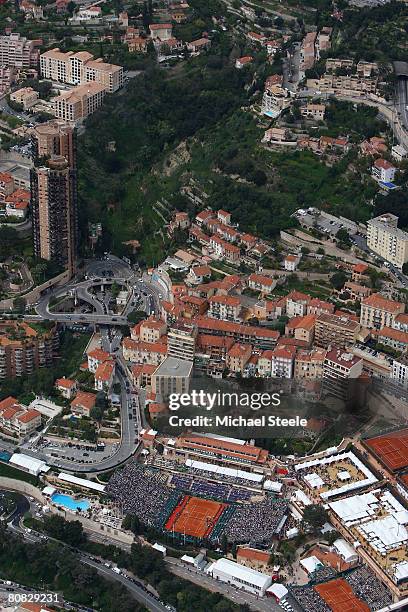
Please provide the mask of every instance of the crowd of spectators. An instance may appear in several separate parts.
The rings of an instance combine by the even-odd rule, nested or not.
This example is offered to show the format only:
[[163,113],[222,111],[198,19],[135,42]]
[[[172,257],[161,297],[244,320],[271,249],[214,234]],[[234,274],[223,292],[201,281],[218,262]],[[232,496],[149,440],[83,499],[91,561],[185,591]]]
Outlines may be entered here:
[[251,542],[260,544],[265,543],[270,543],[274,535],[278,533],[282,526],[287,515],[288,505],[286,500],[273,498],[268,495],[265,499],[258,503],[244,504],[237,506],[234,513],[225,530],[228,541],[234,543],[244,543]]
[[312,586],[307,585],[303,586],[290,586],[289,591],[292,596],[300,607],[304,610],[316,612],[331,612],[331,609],[315,590],[314,590]]
[[178,489],[198,496],[225,501],[236,501],[249,500],[255,493],[244,489],[240,489],[214,482],[210,482],[190,476],[176,474],[171,477],[171,485]]
[[124,513],[136,515],[145,525],[152,527],[161,527],[159,519],[164,515],[170,501],[172,492],[165,484],[165,479],[159,471],[147,468],[134,461],[129,463],[121,470],[116,471],[109,481],[106,488],[106,492],[114,497],[121,505]]
[[345,580],[349,583],[356,595],[358,597],[367,603],[371,611],[379,610],[393,603],[391,594],[385,586],[367,566],[361,566],[350,573],[344,576]]

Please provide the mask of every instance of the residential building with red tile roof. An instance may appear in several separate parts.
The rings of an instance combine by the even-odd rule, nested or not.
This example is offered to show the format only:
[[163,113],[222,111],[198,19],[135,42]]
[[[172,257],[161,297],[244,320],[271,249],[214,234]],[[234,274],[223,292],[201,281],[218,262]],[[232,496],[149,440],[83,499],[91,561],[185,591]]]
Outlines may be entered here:
[[141,322],[140,327],[140,340],[143,342],[153,343],[159,341],[161,337],[165,335],[167,331],[167,326],[166,322],[152,315],[147,319]]
[[326,350],[314,348],[310,350],[301,350],[297,352],[295,359],[294,377],[300,379],[310,379],[321,380],[323,377],[323,367],[326,356]]
[[110,358],[110,354],[107,352],[99,348],[96,348],[88,353],[87,358],[88,356],[88,368],[91,373],[95,373],[99,365]]
[[275,346],[280,335],[278,331],[255,326],[240,324],[228,321],[219,320],[208,317],[196,317],[194,321],[198,328],[199,333],[207,333],[217,335],[233,337],[236,342],[243,343],[248,343],[254,346],[264,348],[271,348]]
[[148,343],[135,341],[130,338],[124,338],[122,342],[123,356],[125,360],[134,363],[146,363],[158,365],[164,360],[167,354],[167,344],[163,342]]
[[332,345],[339,347],[343,347],[353,345],[357,340],[360,330],[360,324],[345,316],[323,314],[317,316],[315,324],[315,337],[314,339],[315,345],[321,348],[327,348]]
[[397,316],[405,312],[405,305],[402,303],[387,299],[379,293],[375,293],[362,300],[361,305],[360,321],[361,325],[369,329],[380,329],[383,327],[392,327]]
[[204,210],[197,214],[195,218],[195,222],[200,226],[203,224],[208,220],[214,218],[214,214],[213,211],[209,210]]
[[319,315],[323,313],[328,314],[333,314],[335,310],[335,305],[329,302],[322,300],[318,298],[312,298],[307,306],[307,314]]
[[230,225],[231,221],[231,213],[228,212],[224,210],[221,209],[217,211],[217,217],[222,223],[226,225]]
[[197,353],[201,353],[208,354],[212,358],[225,358],[228,351],[230,350],[234,343],[234,338],[227,336],[219,336],[211,334],[199,334],[197,337],[197,345],[196,349]]
[[250,359],[252,354],[252,346],[248,344],[243,344],[235,343],[228,351],[226,357],[226,366],[231,372],[240,373],[242,374],[245,366]]
[[142,387],[151,390],[151,377],[157,368],[157,364],[143,364],[131,365],[131,376],[133,384],[138,387]]
[[194,226],[189,228],[189,236],[191,240],[194,240],[198,242],[202,245],[205,246],[210,244],[210,237],[197,227]]
[[252,62],[254,58],[251,56],[244,56],[235,60],[235,68],[240,69],[241,69],[248,65]]
[[208,302],[209,306],[208,316],[210,317],[227,321],[240,321],[241,305],[241,300],[237,297],[226,295],[216,295],[209,298]]
[[113,360],[109,360],[100,364],[97,369],[94,375],[94,385],[96,390],[101,391],[108,391],[112,385],[115,369],[115,364]]
[[76,393],[78,386],[77,382],[78,381],[63,377],[55,381],[55,385],[56,389],[60,392],[63,397],[67,399],[72,399]]
[[394,328],[388,327],[382,327],[380,331],[375,331],[373,334],[377,341],[379,343],[383,345],[388,346],[400,352],[406,353],[408,349],[408,332],[404,332]]
[[70,405],[72,413],[76,416],[79,417],[85,416],[89,417],[92,409],[96,403],[96,394],[82,391],[78,391],[76,397],[72,400]]
[[255,273],[251,273],[248,278],[248,285],[250,289],[261,292],[261,293],[266,294],[270,293],[276,286],[276,280],[272,277]]

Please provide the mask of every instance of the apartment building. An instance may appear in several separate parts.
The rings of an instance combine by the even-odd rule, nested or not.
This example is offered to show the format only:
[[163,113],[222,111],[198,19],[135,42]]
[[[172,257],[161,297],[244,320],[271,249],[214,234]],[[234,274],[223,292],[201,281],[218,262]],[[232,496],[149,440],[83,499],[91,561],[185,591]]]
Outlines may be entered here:
[[94,375],[94,386],[96,390],[101,391],[107,391],[111,388],[115,371],[115,366],[114,361],[110,360],[104,362],[99,365]]
[[196,317],[195,322],[198,328],[199,333],[204,333],[222,336],[231,337],[237,342],[242,343],[248,343],[259,348],[265,349],[274,348],[280,335],[278,331],[259,327],[235,323],[228,321],[223,321],[204,316],[200,317]]
[[371,295],[372,291],[370,288],[351,281],[347,281],[344,285],[343,292],[348,294],[351,300],[359,301]]
[[95,374],[99,366],[110,359],[110,354],[107,352],[99,348],[96,348],[88,353],[87,356],[88,368],[89,372]]
[[24,87],[14,92],[10,93],[10,100],[18,104],[21,104],[24,110],[27,110],[33,107],[37,102],[39,98],[39,93],[31,87]]
[[356,379],[361,376],[363,369],[363,361],[361,358],[350,353],[345,352],[337,348],[335,348],[327,352],[323,366],[323,378],[342,379]]
[[53,261],[63,268],[67,268],[72,274],[75,269],[77,239],[76,176],[69,166],[67,159],[62,156],[56,156],[48,160],[45,166],[32,169],[31,174],[31,198],[33,213],[34,252],[36,256],[49,261]]
[[301,107],[300,111],[302,116],[308,118],[318,121],[323,121],[325,114],[325,105],[321,104],[307,103],[305,107]]
[[295,339],[310,345],[313,341],[316,321],[316,315],[309,314],[302,317],[295,317],[289,320],[286,326],[285,333],[293,336]]
[[326,393],[330,396],[335,397],[339,400],[346,403],[359,400],[361,396],[361,391],[364,386],[359,384],[359,379],[363,372],[363,362],[362,358],[353,354],[335,348],[327,352],[323,367],[323,387]]
[[384,327],[393,327],[397,315],[405,313],[405,305],[402,303],[387,299],[378,293],[376,293],[362,300],[361,304],[360,325],[369,329],[381,329]]
[[160,342],[150,343],[133,341],[131,338],[124,338],[122,343],[123,355],[124,359],[133,363],[145,363],[158,365],[166,358],[167,352],[167,344]]
[[371,173],[374,179],[380,183],[389,184],[393,182],[395,175],[397,169],[386,159],[381,158],[375,160],[373,164],[371,169]]
[[408,386],[408,360],[405,358],[400,358],[398,359],[394,359],[392,365],[392,372],[391,376],[394,381],[404,386]]
[[102,58],[94,59],[93,55],[85,51],[77,52],[62,52],[57,48],[55,48],[40,55],[40,66],[41,76],[44,78],[73,85],[80,85],[93,82],[103,86],[107,92],[112,93],[123,87],[123,67],[103,62]]
[[10,173],[6,172],[0,172],[0,202],[5,202],[8,196],[9,196],[14,192],[15,188],[14,178]]
[[17,75],[17,71],[15,68],[6,66],[0,66],[0,93],[6,93],[10,91],[11,87],[16,81]]
[[50,367],[57,356],[59,342],[56,326],[47,331],[39,332],[24,322],[20,321],[0,321],[0,379],[19,377],[32,374],[37,369],[43,367]]
[[64,156],[67,160],[71,169],[75,169],[76,165],[76,132],[71,125],[61,120],[56,119],[36,126],[32,138],[32,142],[34,154],[34,161],[36,166],[40,165],[44,158],[48,159],[54,156]]
[[208,355],[212,359],[225,359],[227,353],[234,344],[234,339],[230,337],[219,336],[211,334],[199,334],[197,338],[197,353]]
[[405,314],[400,314],[395,317],[393,325],[393,328],[404,332],[408,332],[408,314],[403,313]]
[[390,213],[387,213],[367,221],[367,247],[400,269],[408,260],[408,233],[398,228],[398,217]]
[[388,346],[399,352],[406,353],[408,349],[408,333],[389,327],[384,327],[376,333],[376,338],[378,342],[383,345]]
[[70,91],[64,92],[52,100],[56,117],[68,121],[76,122],[84,119],[93,113],[102,105],[106,90],[104,85],[93,82],[90,82],[85,84],[76,86]]
[[344,347],[354,343],[357,339],[360,329],[360,324],[356,321],[352,320],[345,316],[339,316],[332,314],[323,314],[317,316],[315,324],[315,336],[314,341],[317,346],[323,348],[327,348],[331,345],[335,345],[339,347]]
[[209,298],[209,307],[208,316],[214,318],[226,321],[236,321],[240,320],[241,305],[240,298],[232,296],[217,295]]
[[172,23],[162,23],[160,24],[149,24],[150,35],[152,39],[160,39],[161,41],[165,41],[170,39],[173,37],[172,32]]
[[167,324],[161,319],[151,316],[146,320],[143,321],[139,324],[139,330],[136,336],[135,330],[138,326],[137,326],[131,330],[131,338],[135,340],[139,339],[143,342],[151,343],[159,341],[161,337],[165,335],[167,330]]
[[167,338],[168,344],[168,356],[186,360],[193,361],[195,353],[197,334],[197,327],[193,324],[178,322],[170,327]]
[[326,73],[319,79],[307,79],[307,87],[329,93],[342,93],[346,95],[364,96],[368,94],[375,94],[377,90],[377,78],[365,78],[358,75],[345,75],[339,76],[335,74]]
[[258,360],[257,368],[259,376],[266,378],[274,377],[275,378],[292,378],[294,369],[294,359],[296,352],[296,348],[289,346],[282,346],[272,350],[267,350],[262,353]]
[[307,306],[307,314],[319,315],[323,313],[328,314],[333,314],[335,310],[335,306],[331,303],[317,298],[312,298]]
[[19,438],[23,438],[33,433],[41,424],[41,413],[34,409],[30,409],[20,403],[13,397],[9,396],[0,402],[0,427],[4,432],[5,434],[17,436]]
[[0,65],[20,69],[31,68],[37,68],[39,55],[39,47],[42,41],[36,40],[29,40],[18,33],[10,33],[12,34],[0,36]]
[[288,254],[284,259],[284,269],[291,272],[295,272],[300,262],[301,257],[297,255],[292,254]]
[[312,68],[315,62],[315,45],[317,36],[317,32],[308,32],[304,38],[300,50],[300,68],[304,77],[304,72],[309,69]]
[[296,347],[290,346],[280,346],[272,351],[271,362],[271,376],[279,378],[287,378],[289,379],[293,377],[294,366],[294,362],[296,351]]
[[308,304],[310,303],[311,298],[307,295],[297,291],[291,291],[286,297],[286,313],[289,318],[297,316],[305,316],[307,313]]
[[313,349],[309,351],[299,351],[296,355],[295,360],[294,377],[300,379],[304,379],[321,380],[323,377],[323,366],[326,355],[326,351],[322,349]]
[[91,410],[95,407],[96,403],[96,394],[88,392],[78,391],[77,395],[71,402],[71,411],[74,416],[81,417],[83,416],[90,417]]
[[232,263],[238,262],[240,258],[240,251],[239,247],[235,246],[224,240],[218,236],[215,235],[210,238],[210,247],[214,250],[215,254],[218,258],[224,258]]
[[240,373],[242,374],[246,365],[251,357],[252,351],[251,345],[247,344],[243,344],[235,343],[227,353],[226,358],[226,366],[231,372]]
[[169,356],[158,366],[151,378],[151,382],[152,392],[161,398],[162,401],[166,401],[172,393],[180,394],[188,392],[190,379],[193,367],[193,362]]

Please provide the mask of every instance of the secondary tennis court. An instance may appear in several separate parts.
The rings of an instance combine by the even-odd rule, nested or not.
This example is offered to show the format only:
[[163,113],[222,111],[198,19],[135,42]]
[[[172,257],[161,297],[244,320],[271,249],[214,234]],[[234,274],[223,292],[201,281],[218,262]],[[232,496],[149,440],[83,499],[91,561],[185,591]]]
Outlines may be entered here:
[[379,436],[366,440],[365,441],[366,446],[372,450],[382,462],[387,467],[394,472],[408,466],[408,429],[404,429],[402,430]]
[[369,606],[356,597],[349,583],[342,579],[338,579],[317,585],[314,588],[331,609],[334,612],[370,612]]
[[204,538],[208,537],[225,509],[229,505],[209,500],[207,500],[195,497],[185,496],[172,512],[164,526],[167,530],[199,538]]

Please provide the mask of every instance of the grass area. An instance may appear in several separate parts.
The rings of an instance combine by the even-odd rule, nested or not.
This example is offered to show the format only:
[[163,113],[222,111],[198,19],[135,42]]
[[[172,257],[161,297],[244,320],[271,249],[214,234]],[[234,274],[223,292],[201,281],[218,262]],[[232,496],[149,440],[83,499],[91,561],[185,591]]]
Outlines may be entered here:
[[10,478],[27,482],[35,486],[39,485],[37,477],[22,471],[4,462],[0,461],[0,476]]
[[276,287],[272,294],[281,296],[285,295],[290,291],[295,290],[312,296],[321,299],[326,300],[332,294],[332,288],[328,285],[324,284],[324,281],[312,281],[298,278],[295,274],[287,277],[286,283],[280,287]]

